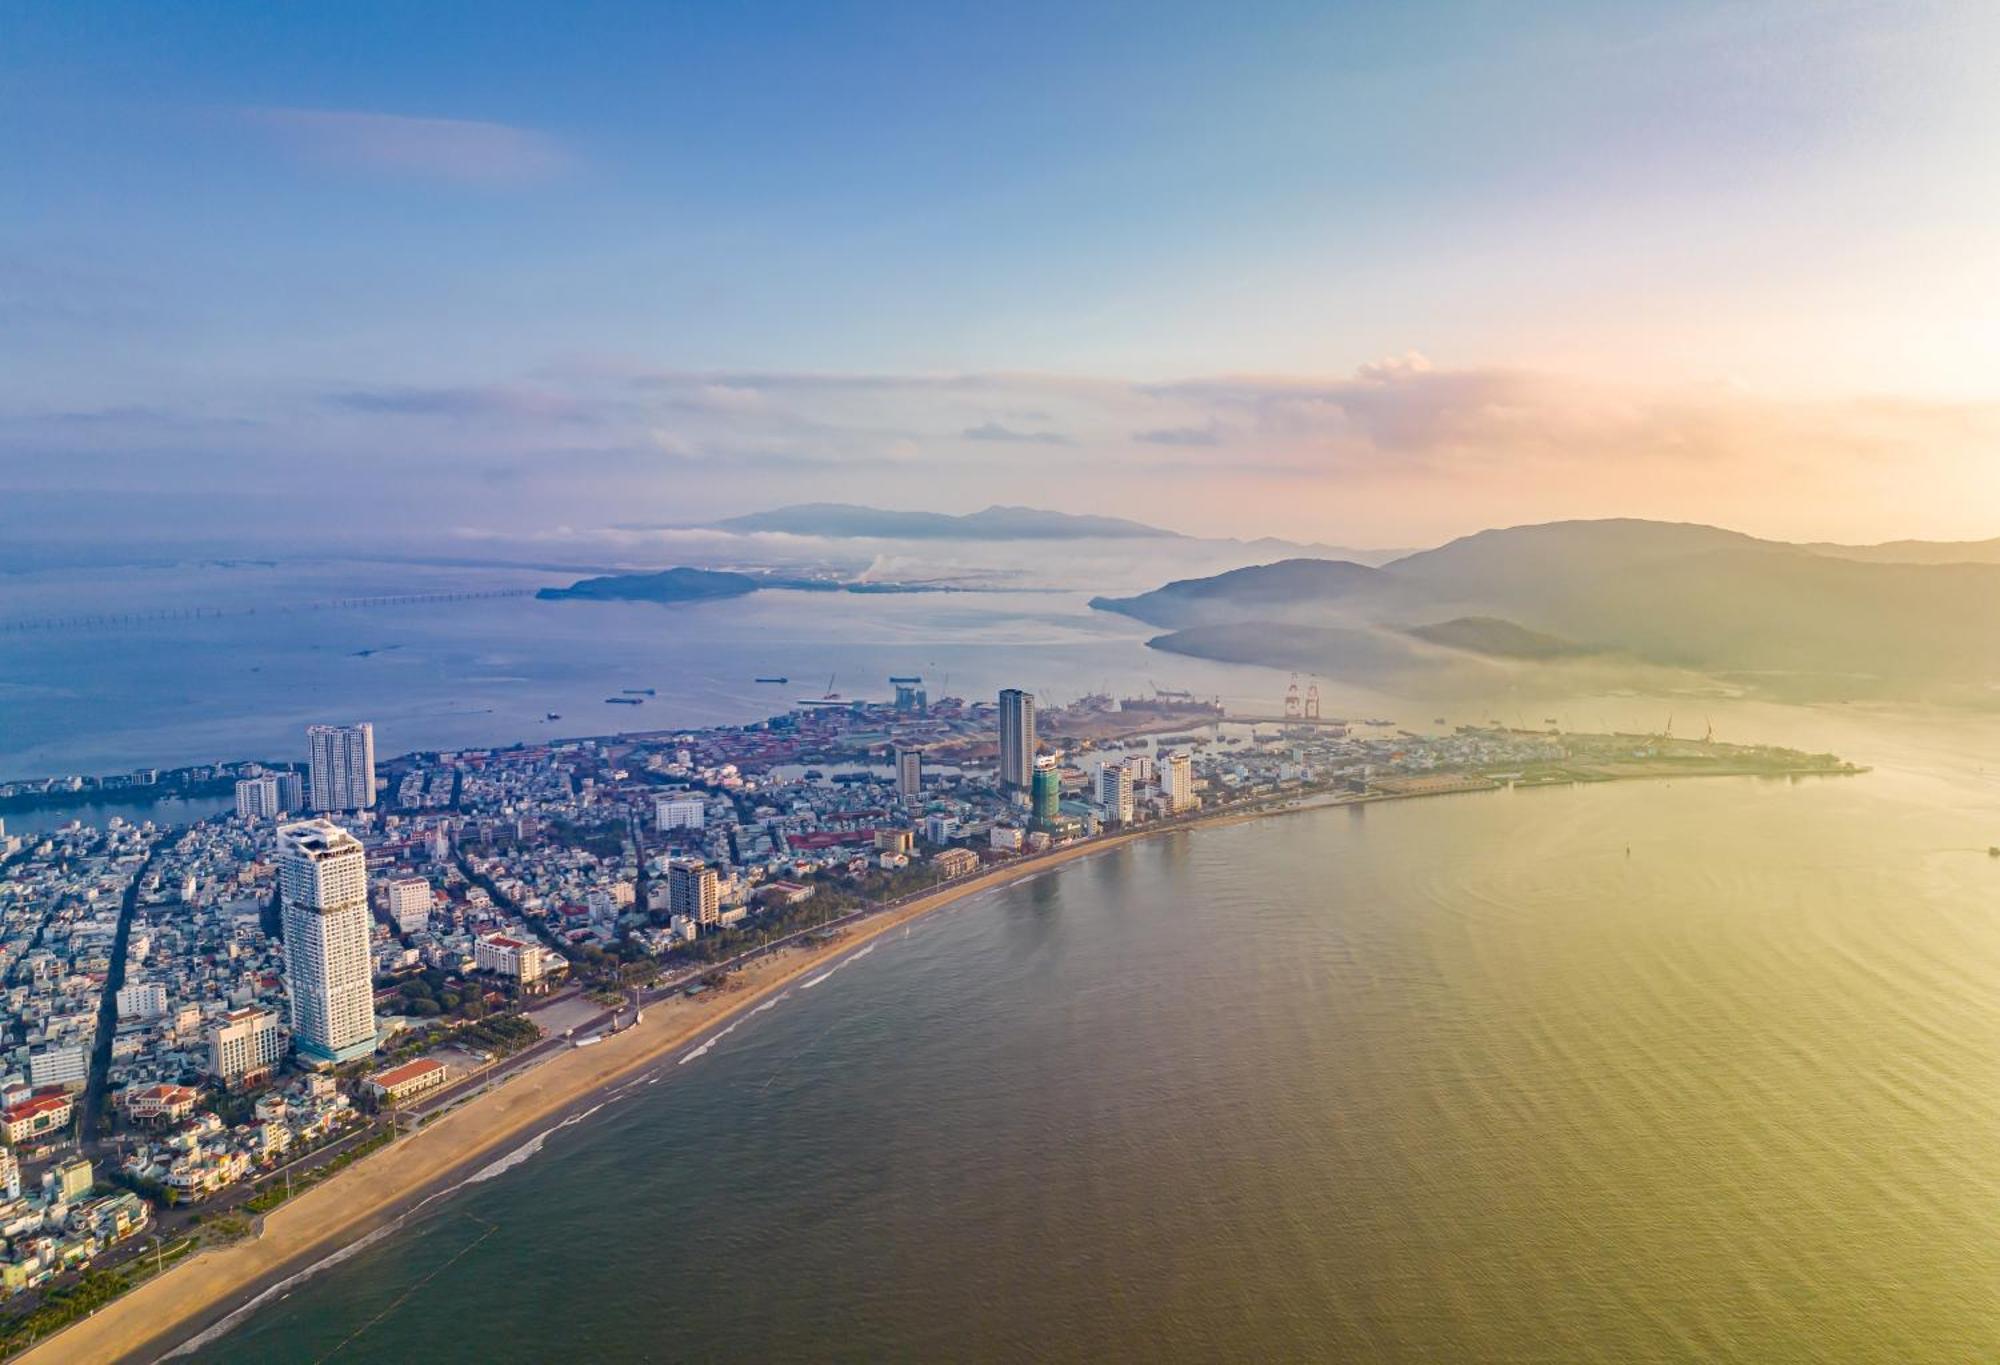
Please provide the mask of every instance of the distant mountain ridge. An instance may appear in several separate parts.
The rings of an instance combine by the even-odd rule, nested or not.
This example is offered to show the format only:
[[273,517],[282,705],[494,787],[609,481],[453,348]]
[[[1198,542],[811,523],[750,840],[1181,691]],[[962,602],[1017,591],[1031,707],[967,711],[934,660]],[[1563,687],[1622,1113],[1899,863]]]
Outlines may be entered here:
[[1808,543],[1804,548],[1828,557],[1870,562],[1926,564],[1973,563],[2000,563],[2000,537],[1977,541],[1944,541],[1900,540],[1868,545],[1852,545],[1822,542]]
[[[1621,655],[1642,663],[1719,675],[1745,686],[1797,696],[1989,695],[2000,678],[2000,564],[1881,562],[1849,558],[1708,526],[1624,519],[1561,522],[1483,531],[1375,568],[1336,561],[1290,560],[1172,584],[1128,599],[1098,598],[1091,605],[1183,632],[1228,626],[1228,658],[1299,668],[1301,629],[1383,627],[1491,658],[1523,661],[1567,651]],[[1160,646],[1196,654],[1204,641],[1168,638]]]

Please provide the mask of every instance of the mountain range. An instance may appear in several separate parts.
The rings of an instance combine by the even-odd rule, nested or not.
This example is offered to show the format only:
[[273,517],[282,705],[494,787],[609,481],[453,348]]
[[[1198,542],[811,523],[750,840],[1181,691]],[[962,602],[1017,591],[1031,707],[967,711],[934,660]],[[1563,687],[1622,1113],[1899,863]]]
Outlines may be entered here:
[[1436,666],[1440,651],[1489,662],[1597,657],[1702,673],[1750,689],[1796,698],[1911,696],[1987,697],[2000,673],[2000,563],[1925,559],[1905,545],[1894,560],[1854,549],[1775,542],[1709,526],[1622,519],[1562,522],[1485,531],[1377,566],[1299,557],[1176,583],[1130,598],[1096,598],[1091,604],[1175,631],[1151,642],[1164,649],[1281,667],[1336,671],[1354,662],[1379,672],[1385,649],[1412,668]]

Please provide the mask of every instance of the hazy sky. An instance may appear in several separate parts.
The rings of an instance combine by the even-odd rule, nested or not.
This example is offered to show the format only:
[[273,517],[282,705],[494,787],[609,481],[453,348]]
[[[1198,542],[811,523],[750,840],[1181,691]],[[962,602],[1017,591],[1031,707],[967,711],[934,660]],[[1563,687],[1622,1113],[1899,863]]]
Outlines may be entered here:
[[869,5],[105,5],[76,0],[0,10],[0,535],[85,537],[241,528],[317,533],[355,522],[435,536],[696,518],[815,497],[964,511],[996,500],[1138,516],[1188,530],[1414,544],[1486,525],[1582,515],[1661,515],[1795,537],[2000,536],[2000,7],[1982,3]]

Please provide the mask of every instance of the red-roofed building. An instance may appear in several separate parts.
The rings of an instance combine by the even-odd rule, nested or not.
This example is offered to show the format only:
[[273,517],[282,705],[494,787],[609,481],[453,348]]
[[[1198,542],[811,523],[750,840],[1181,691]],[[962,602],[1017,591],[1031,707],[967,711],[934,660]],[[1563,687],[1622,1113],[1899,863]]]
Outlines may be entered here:
[[449,1078],[449,1069],[439,1062],[429,1059],[420,1059],[381,1071],[367,1078],[364,1083],[370,1093],[393,1104],[401,1104],[413,1097],[443,1086]]
[[74,1113],[74,1100],[70,1095],[57,1091],[53,1093],[38,1093],[31,1098],[5,1111],[1,1119],[8,1142],[17,1144],[31,1138],[57,1132],[67,1127]]
[[475,945],[475,968],[509,977],[527,985],[539,980],[544,972],[544,957],[541,945],[502,934],[492,934],[480,938]]
[[193,1088],[169,1084],[158,1084],[126,1091],[123,1098],[130,1121],[144,1125],[180,1122],[192,1117],[199,1095]]

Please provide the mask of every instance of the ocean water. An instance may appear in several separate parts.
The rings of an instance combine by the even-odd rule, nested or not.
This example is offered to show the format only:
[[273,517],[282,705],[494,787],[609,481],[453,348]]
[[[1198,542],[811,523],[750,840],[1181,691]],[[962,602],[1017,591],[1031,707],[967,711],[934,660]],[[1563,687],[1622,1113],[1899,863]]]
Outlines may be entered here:
[[688,1054],[396,1235],[311,1279],[197,1353],[202,1360],[888,1360],[1964,1361],[2000,1358],[2000,869],[1984,850],[2000,829],[1990,730],[1948,751],[1930,723],[1880,733],[1877,771],[1852,779],[1680,781],[1451,797],[1302,815],[1164,838],[1104,855],[936,914]]
[[[753,721],[830,691],[887,700],[890,674],[924,675],[932,695],[991,696],[1004,686],[1026,685],[1059,702],[1102,687],[1121,695],[1149,694],[1153,681],[1278,710],[1289,674],[1169,656],[1144,648],[1155,629],[1085,607],[1085,592],[874,595],[768,592],[721,602],[684,604],[545,602],[513,595],[362,608],[337,604],[388,594],[511,592],[574,579],[575,573],[336,562],[271,567],[202,565],[0,576],[0,624],[202,608],[205,615],[0,631],[0,780],[251,758],[285,761],[304,757],[304,726],[317,720],[373,720],[379,754]],[[641,707],[605,704],[627,687],[658,691]],[[755,685],[755,676],[788,676],[787,686]],[[1356,712],[1382,699],[1354,692]]]

